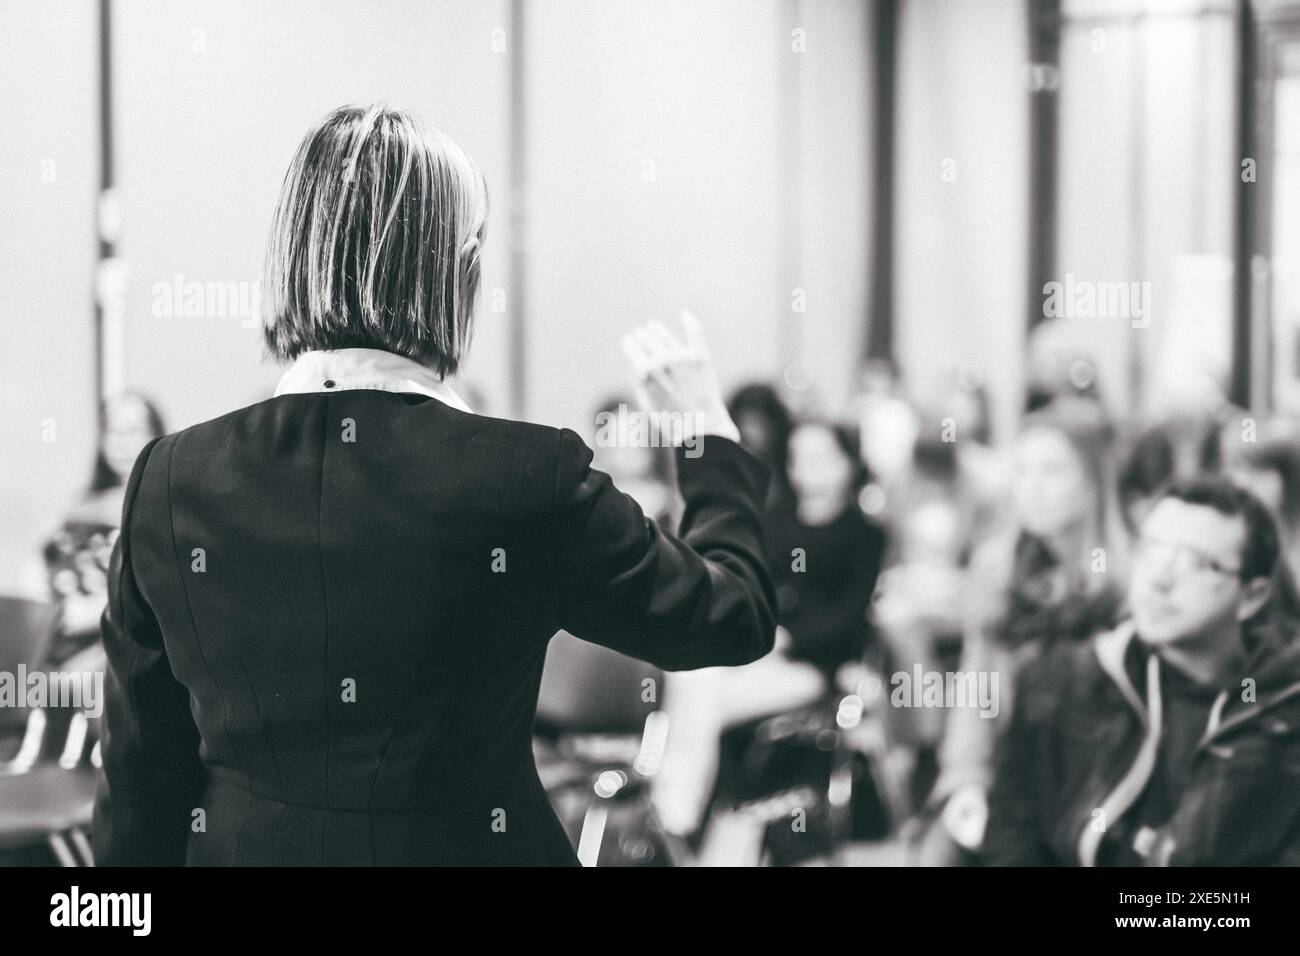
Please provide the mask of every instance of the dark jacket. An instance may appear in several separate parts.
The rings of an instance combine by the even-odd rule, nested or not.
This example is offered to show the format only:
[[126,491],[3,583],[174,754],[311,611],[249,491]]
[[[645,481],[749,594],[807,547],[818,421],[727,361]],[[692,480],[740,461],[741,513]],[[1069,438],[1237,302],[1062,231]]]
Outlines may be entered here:
[[110,667],[94,839],[100,864],[574,864],[577,860],[538,780],[531,749],[534,709],[548,641],[560,629],[672,670],[752,662],[774,646],[773,594],[764,567],[759,513],[769,477],[764,466],[730,440],[707,436],[696,459],[676,452],[684,509],[679,539],[658,528],[591,463],[592,453],[575,432],[473,415],[428,397],[369,390],[279,396],[152,442],[140,455],[129,482],[102,627]]
[[[809,526],[798,519],[794,506],[770,514],[768,526],[769,568],[776,586],[779,622],[789,631],[791,639],[787,657],[814,665],[830,678],[842,664],[863,660],[872,634],[868,614],[886,550],[886,534],[851,501],[830,523]],[[802,564],[795,569],[795,548],[802,557]]]
[[1239,676],[1253,680],[1254,700],[1243,700],[1242,680],[1228,681],[1206,701],[1203,729],[1192,751],[1180,792],[1172,796],[1173,815],[1155,827],[1133,818],[1140,809],[1150,806],[1153,775],[1161,763],[1160,740],[1152,734],[1151,701],[1161,690],[1163,665],[1139,650],[1146,682],[1131,678],[1131,623],[1079,645],[1061,645],[1026,667],[1019,686],[1012,724],[998,751],[984,852],[992,865],[1093,865],[1115,859],[1158,865],[1300,865],[1300,686],[1300,645],[1273,635],[1262,641]]

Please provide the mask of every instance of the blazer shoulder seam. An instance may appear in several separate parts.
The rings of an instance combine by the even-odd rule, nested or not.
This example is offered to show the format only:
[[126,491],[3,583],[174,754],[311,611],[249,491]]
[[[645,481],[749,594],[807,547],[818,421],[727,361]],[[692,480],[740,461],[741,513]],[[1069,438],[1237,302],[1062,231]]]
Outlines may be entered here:
[[554,607],[557,623],[564,620],[557,549],[556,512],[558,507],[560,474],[565,438],[564,429],[556,429],[552,462],[552,479],[551,498],[548,511],[549,547]]

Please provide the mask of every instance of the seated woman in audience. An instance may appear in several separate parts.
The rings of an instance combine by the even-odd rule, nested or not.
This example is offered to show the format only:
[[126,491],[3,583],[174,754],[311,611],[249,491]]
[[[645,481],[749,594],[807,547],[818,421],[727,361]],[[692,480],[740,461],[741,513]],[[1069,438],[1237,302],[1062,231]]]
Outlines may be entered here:
[[785,524],[772,529],[770,548],[781,622],[791,637],[785,653],[789,659],[814,664],[829,679],[844,664],[861,660],[868,650],[869,628],[867,613],[883,561],[886,542],[885,531],[863,514],[856,499],[867,478],[855,437],[847,428],[809,421],[798,426],[791,435],[789,459],[790,480],[796,496],[796,508]]
[[[90,488],[70,509],[58,529],[49,535],[22,571],[22,596],[55,606],[53,640],[40,667],[72,672],[103,673],[107,663],[100,637],[100,621],[107,602],[108,570],[121,519],[126,480],[142,448],[166,431],[156,405],[138,393],[124,391],[101,403],[98,447]],[[45,711],[45,752],[60,752],[74,727],[74,708],[51,708]],[[86,751],[94,744],[93,733],[78,738]]]
[[1016,527],[984,544],[972,559],[968,581],[961,671],[998,675],[997,715],[989,718],[973,707],[952,709],[940,753],[940,774],[932,796],[932,806],[942,808],[941,825],[933,828],[922,850],[923,864],[954,862],[962,857],[958,847],[973,852],[980,846],[985,822],[994,743],[1007,720],[1018,670],[1051,642],[1080,640],[1117,621],[1122,590],[1123,559],[1114,530],[1119,520],[1111,503],[1113,486],[1106,469],[1109,431],[1092,404],[1080,402],[1050,406],[1027,418],[1014,448],[1012,503]]
[[666,709],[670,718],[668,748],[656,789],[656,802],[666,826],[679,832],[690,832],[700,825],[717,773],[720,737],[728,727],[811,704],[831,689],[838,668],[861,661],[874,648],[867,613],[887,544],[884,531],[862,514],[856,499],[866,477],[853,434],[841,427],[809,421],[794,428],[788,446],[789,480],[796,504],[792,513],[776,520],[769,529],[769,563],[777,591],[780,627],[775,651],[758,661],[742,667],[670,674],[666,690]]
[[56,638],[50,663],[58,663],[83,652],[97,653],[100,619],[106,603],[106,582],[109,559],[120,525],[126,479],[142,448],[165,432],[160,412],[152,402],[136,392],[121,392],[101,405],[100,438],[91,484],[86,494],[68,513],[58,530],[51,534],[28,569],[26,590],[33,596],[56,603],[59,608]]
[[793,426],[791,413],[771,386],[754,382],[737,390],[728,402],[728,409],[740,433],[742,446],[766,464],[772,475],[767,496],[765,517],[769,522],[775,514],[788,512],[793,506],[793,493],[789,485],[787,461],[789,437]]

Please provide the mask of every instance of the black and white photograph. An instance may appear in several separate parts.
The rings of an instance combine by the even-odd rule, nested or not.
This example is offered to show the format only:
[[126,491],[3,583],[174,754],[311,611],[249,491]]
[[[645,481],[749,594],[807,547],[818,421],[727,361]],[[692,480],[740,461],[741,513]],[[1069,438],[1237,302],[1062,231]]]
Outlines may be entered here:
[[951,897],[995,918],[1011,893],[1045,918],[1120,938],[1166,928],[1225,941],[1281,921],[1267,869],[1300,862],[1300,0],[0,0],[0,881],[27,892],[15,922],[117,937],[167,936],[181,897],[214,892],[201,870],[251,867],[250,896],[367,886],[345,868],[381,869],[380,887],[421,869],[562,870],[552,887],[691,899],[717,876],[576,874],[581,868],[804,869],[805,893],[841,892],[866,929],[904,905],[935,921]]

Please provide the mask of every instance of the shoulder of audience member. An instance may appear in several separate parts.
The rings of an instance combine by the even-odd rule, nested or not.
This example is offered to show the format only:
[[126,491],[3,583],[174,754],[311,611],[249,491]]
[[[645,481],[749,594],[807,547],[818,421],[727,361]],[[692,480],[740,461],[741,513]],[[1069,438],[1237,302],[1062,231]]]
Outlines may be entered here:
[[1017,679],[1018,691],[1023,694],[1031,719],[1082,708],[1092,713],[1103,688],[1112,681],[1102,668],[1097,653],[1097,643],[1112,631],[1103,631],[1083,641],[1056,640],[1042,645],[1030,659],[1024,662]]

